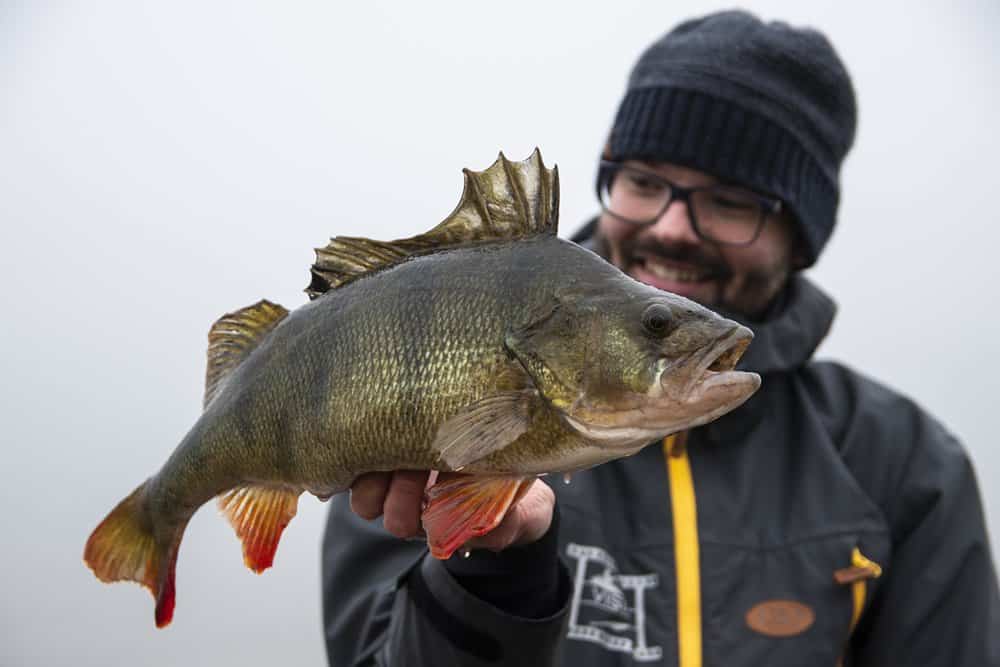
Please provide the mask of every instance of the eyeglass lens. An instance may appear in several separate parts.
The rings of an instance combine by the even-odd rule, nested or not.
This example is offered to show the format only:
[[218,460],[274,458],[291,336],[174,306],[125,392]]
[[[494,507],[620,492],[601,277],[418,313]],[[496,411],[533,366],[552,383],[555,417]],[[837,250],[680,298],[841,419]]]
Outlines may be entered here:
[[[693,190],[688,200],[698,233],[703,237],[724,243],[745,244],[755,239],[765,215],[763,204],[752,194],[734,187],[719,185]],[[617,217],[639,224],[652,224],[662,216],[673,198],[673,189],[668,182],[639,170],[623,167],[619,167],[608,175],[605,186],[601,190],[602,206]]]

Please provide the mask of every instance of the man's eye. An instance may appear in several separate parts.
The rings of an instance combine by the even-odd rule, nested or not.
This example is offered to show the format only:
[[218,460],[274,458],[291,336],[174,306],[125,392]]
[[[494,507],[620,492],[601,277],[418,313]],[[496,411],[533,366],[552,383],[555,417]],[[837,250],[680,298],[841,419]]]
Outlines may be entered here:
[[748,198],[726,193],[713,193],[711,199],[712,205],[720,209],[724,209],[736,211],[748,211],[754,209],[757,204]]
[[660,183],[639,174],[627,174],[627,181],[631,189],[647,194],[655,194],[663,191],[664,186]]

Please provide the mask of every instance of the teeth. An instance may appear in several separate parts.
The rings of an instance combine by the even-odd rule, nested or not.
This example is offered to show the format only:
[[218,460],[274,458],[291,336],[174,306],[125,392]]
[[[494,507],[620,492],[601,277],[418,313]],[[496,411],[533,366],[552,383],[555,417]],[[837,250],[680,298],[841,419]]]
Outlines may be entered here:
[[680,269],[653,261],[647,258],[645,261],[645,268],[654,275],[660,278],[677,282],[699,282],[707,279],[707,272],[690,269]]

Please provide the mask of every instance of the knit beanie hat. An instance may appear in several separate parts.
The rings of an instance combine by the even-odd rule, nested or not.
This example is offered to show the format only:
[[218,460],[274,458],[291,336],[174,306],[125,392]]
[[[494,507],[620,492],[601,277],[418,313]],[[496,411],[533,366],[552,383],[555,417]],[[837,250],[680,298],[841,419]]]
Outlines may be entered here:
[[647,49],[633,68],[610,135],[607,157],[614,160],[632,159],[671,162],[708,172],[722,179],[780,198],[798,221],[808,265],[813,265],[834,228],[839,198],[839,167],[852,144],[856,127],[856,103],[850,77],[828,40],[816,30],[795,28],[781,22],[765,23],[744,11],[726,11],[681,23]]

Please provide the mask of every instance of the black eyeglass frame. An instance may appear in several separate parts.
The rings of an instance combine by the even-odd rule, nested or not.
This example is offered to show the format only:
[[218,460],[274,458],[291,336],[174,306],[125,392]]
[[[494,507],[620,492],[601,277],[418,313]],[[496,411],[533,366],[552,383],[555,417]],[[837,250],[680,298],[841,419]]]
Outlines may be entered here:
[[[638,168],[624,165],[621,161],[601,160],[599,164],[599,172],[596,187],[597,199],[603,211],[615,218],[627,223],[639,226],[648,226],[656,223],[674,201],[682,201],[686,205],[693,230],[698,237],[707,242],[736,247],[745,247],[753,244],[759,237],[769,215],[779,214],[783,207],[781,200],[747,190],[748,194],[755,198],[760,206],[760,217],[753,235],[747,242],[735,242],[716,239],[703,233],[698,223],[695,208],[691,202],[691,196],[698,192],[711,191],[723,186],[716,185],[688,188],[680,186],[657,174]],[[605,205],[602,190],[610,185],[613,174],[623,169],[636,172],[669,188],[670,194],[662,209],[648,221],[641,221],[625,217],[612,211]]]

